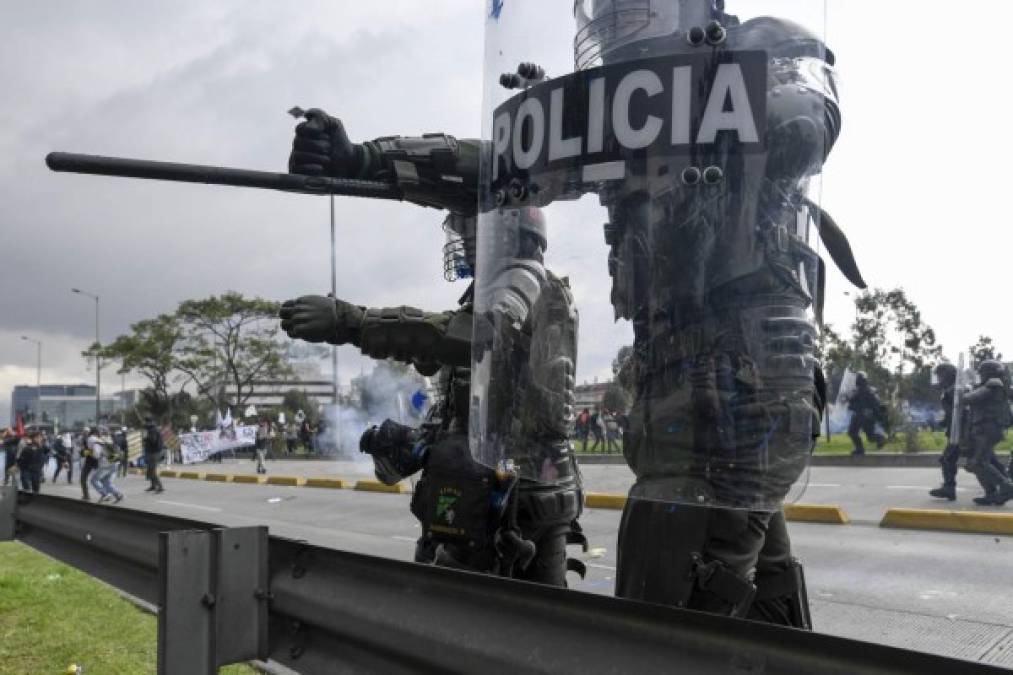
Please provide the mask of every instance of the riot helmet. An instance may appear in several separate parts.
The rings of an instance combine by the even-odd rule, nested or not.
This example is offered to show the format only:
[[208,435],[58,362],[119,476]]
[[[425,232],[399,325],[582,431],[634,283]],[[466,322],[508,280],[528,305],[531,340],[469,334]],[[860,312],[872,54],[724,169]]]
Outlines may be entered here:
[[957,376],[957,367],[950,363],[944,362],[938,364],[933,371],[933,375],[934,383],[945,388],[955,384]]
[[574,0],[576,31],[574,42],[574,70],[583,70],[597,65],[610,53],[637,42],[671,36],[678,36],[698,46],[706,41],[716,44],[724,40],[724,32],[720,24],[712,23],[723,17],[724,0]]
[[868,380],[867,375],[864,371],[860,371],[856,373],[855,382],[855,387],[868,387]]
[[1002,363],[993,359],[986,359],[979,364],[977,370],[980,383],[984,384],[992,379],[998,379],[1008,386],[1009,373]]

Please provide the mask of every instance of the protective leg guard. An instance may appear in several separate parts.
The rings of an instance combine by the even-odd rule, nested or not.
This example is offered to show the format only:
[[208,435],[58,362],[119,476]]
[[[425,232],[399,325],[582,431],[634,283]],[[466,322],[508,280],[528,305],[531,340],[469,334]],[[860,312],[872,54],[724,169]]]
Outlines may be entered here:
[[557,525],[546,530],[539,536],[534,539],[535,551],[531,560],[523,569],[515,568],[514,578],[541,584],[559,587],[566,587],[566,573],[571,566],[566,556],[566,545],[568,525]]
[[[712,529],[714,518],[732,515],[737,519],[747,518],[748,514],[724,514],[723,510],[637,499],[629,499],[624,510],[619,533],[616,586],[616,596],[694,609],[731,616],[746,616],[756,590],[750,579],[737,571],[727,561],[714,557],[708,550],[708,542],[716,536]],[[733,542],[721,541],[726,545],[733,543],[742,559],[753,559],[762,542],[737,540]]]
[[956,477],[960,455],[960,451],[959,446],[952,444],[948,444],[941,456],[940,460],[943,482],[942,486],[929,491],[930,496],[937,498],[947,499],[952,501],[956,499]]
[[799,560],[792,558],[788,567],[780,572],[771,574],[757,575],[756,582],[757,591],[752,606],[747,615],[749,619],[793,627],[812,631],[812,623],[803,568]]
[[577,520],[582,510],[582,495],[576,482],[570,485],[544,486],[522,481],[517,492],[518,506],[517,520],[524,538],[534,542],[536,549],[534,557],[525,568],[516,570],[515,578],[558,587],[566,587],[566,571],[575,571],[583,577],[587,569],[580,561],[566,558],[566,545],[571,544],[580,544],[585,552],[589,546]]

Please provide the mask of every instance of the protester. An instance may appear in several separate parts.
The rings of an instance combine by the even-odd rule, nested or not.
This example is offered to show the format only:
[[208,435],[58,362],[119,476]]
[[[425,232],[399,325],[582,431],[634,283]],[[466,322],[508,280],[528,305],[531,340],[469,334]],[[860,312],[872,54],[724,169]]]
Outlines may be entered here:
[[85,427],[82,442],[82,447],[81,451],[82,463],[80,474],[80,482],[82,490],[82,500],[90,500],[88,487],[91,474],[98,467],[98,462],[91,447],[91,439],[96,435],[96,430]]
[[53,456],[56,462],[56,467],[51,480],[55,483],[62,469],[67,468],[68,475],[70,471],[69,462],[70,449],[67,446],[64,436],[56,435],[52,444],[53,450]]
[[52,447],[49,438],[44,430],[39,429],[33,433],[36,443],[41,452],[39,471],[39,483],[43,485],[46,481],[46,469],[48,468],[50,459],[53,455]]
[[11,427],[4,429],[2,438],[3,448],[3,452],[5,456],[4,467],[4,486],[8,485],[11,481],[15,466],[18,448],[21,440]]
[[584,408],[578,416],[575,423],[575,435],[578,440],[582,442],[581,450],[586,450],[586,447],[590,430],[590,413],[588,408]]
[[298,441],[298,427],[294,422],[290,422],[285,429],[286,450],[288,454],[294,454]]
[[165,447],[162,434],[152,418],[145,418],[145,428],[142,440],[142,446],[145,464],[146,478],[151,485],[144,491],[160,493],[164,490],[158,474],[158,464],[163,459]]
[[280,453],[284,442],[283,435],[283,430],[279,428],[275,422],[271,422],[269,428],[269,432],[267,450],[267,459],[273,462],[276,458],[276,451]]
[[114,443],[108,435],[108,429],[100,426],[98,434],[91,436],[88,440],[88,446],[97,465],[94,474],[91,478],[91,485],[100,493],[99,504],[111,497],[118,504],[123,498],[123,494],[114,486],[114,481],[118,467],[117,452]]
[[612,412],[607,412],[604,417],[604,421],[606,438],[606,452],[612,453],[620,451],[618,443],[620,432],[616,417],[616,413]]
[[308,418],[306,418],[301,423],[299,431],[299,440],[309,454],[315,451],[315,442],[314,444],[316,430],[312,426]]
[[594,441],[589,452],[593,452],[596,451],[600,443],[603,443],[604,438],[605,428],[601,413],[597,410],[589,417],[589,427],[590,431],[594,437]]
[[43,448],[43,436],[40,432],[36,431],[21,445],[16,462],[20,475],[22,490],[39,494],[42,473],[45,460],[45,452]]
[[271,436],[271,427],[268,421],[262,420],[257,427],[255,443],[255,458],[257,463],[256,472],[259,474],[265,474],[267,470],[264,463],[266,450]]
[[127,470],[129,462],[129,455],[127,434],[128,430],[127,426],[122,426],[116,433],[113,440],[117,451],[117,457],[119,464],[119,475],[123,477],[127,476]]

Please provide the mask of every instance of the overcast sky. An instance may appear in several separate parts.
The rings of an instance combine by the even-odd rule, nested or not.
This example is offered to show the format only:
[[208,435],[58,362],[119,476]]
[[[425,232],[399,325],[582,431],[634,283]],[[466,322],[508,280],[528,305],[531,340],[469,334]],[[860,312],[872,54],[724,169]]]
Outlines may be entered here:
[[[43,340],[43,382],[94,381],[79,353],[93,338],[93,304],[69,291],[73,285],[101,295],[103,342],[127,330],[130,323],[174,308],[179,301],[229,290],[280,300],[329,288],[327,199],[248,190],[49,173],[42,160],[48,151],[63,150],[284,171],[294,122],[284,112],[293,105],[322,107],[343,118],[353,140],[437,131],[472,137],[481,131],[483,30],[487,3],[476,0],[406,1],[203,1],[50,1],[43,3],[5,2],[0,25],[0,79],[5,89],[0,111],[0,216],[4,257],[0,270],[0,424],[8,417],[11,387],[35,382],[35,347],[19,339],[22,334]],[[826,167],[822,202],[848,233],[867,282],[876,287],[904,286],[951,355],[985,332],[1013,356],[1013,325],[1004,304],[1010,239],[1005,206],[1010,151],[1007,57],[1002,41],[979,34],[981,16],[991,25],[1008,25],[1013,9],[1004,1],[978,2],[966,16],[926,10],[925,2],[830,0],[826,32],[842,80],[843,134]],[[338,201],[338,295],[363,305],[409,304],[432,309],[450,308],[465,287],[441,280],[442,214],[405,205],[344,199]],[[833,271],[828,282],[828,319],[841,328],[854,317],[846,280]],[[607,296],[593,308],[581,308],[584,334],[604,331],[617,340],[626,330],[607,328]],[[598,373],[608,350],[583,344],[582,375]],[[563,20],[554,54],[567,54],[572,33],[567,0],[559,0]],[[363,361],[349,348],[341,349],[342,381],[357,373]],[[606,267],[600,214],[584,228]],[[741,1],[742,7],[786,7],[792,3]],[[565,239],[556,230],[549,248],[560,257]],[[107,373],[105,390],[119,390],[119,376]],[[597,289],[607,278],[574,280]],[[524,0],[505,0],[504,12]]]

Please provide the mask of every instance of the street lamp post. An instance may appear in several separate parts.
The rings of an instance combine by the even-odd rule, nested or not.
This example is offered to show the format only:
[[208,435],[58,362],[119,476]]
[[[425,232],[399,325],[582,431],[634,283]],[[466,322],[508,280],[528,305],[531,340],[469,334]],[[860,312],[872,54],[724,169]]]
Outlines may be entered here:
[[[95,340],[96,350],[100,347],[99,324],[99,296],[77,288],[72,288],[71,292],[93,298],[95,305]],[[101,361],[98,352],[96,351],[95,360],[96,374],[96,412],[95,425],[99,424],[101,414],[100,405]]]
[[24,335],[22,335],[20,339],[35,343],[37,348],[37,388],[35,421],[37,428],[41,421],[41,362],[42,342]]

